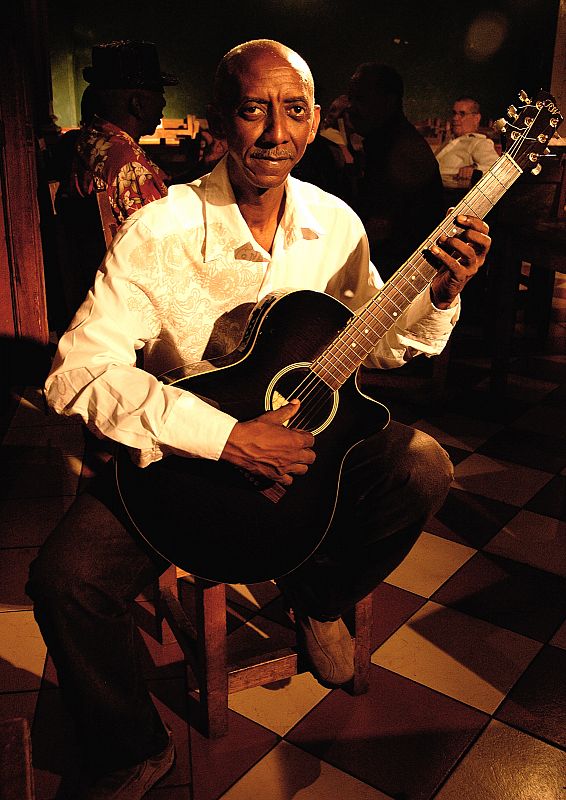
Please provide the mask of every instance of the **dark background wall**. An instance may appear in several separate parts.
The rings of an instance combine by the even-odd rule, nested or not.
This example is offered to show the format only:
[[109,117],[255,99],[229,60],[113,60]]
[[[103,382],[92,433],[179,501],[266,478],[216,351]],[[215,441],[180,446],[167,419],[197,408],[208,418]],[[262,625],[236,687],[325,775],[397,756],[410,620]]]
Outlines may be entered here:
[[318,102],[325,105],[347,88],[348,77],[359,62],[377,59],[398,68],[406,82],[405,110],[414,122],[430,116],[446,118],[453,98],[464,93],[479,97],[485,120],[502,116],[521,88],[533,93],[542,88],[549,89],[559,0],[478,0],[468,3],[433,0],[300,0],[195,0],[155,0],[151,3],[119,0],[90,3],[50,0],[48,7],[49,37],[53,71],[54,109],[59,126],[77,125],[80,98],[83,88],[82,67],[89,64],[92,45],[118,38],[141,38],[157,43],[163,69],[179,75],[179,86],[166,89],[166,116],[182,117],[189,113],[204,116],[215,66],[224,53],[238,42],[261,37],[278,39],[303,54],[314,72]]

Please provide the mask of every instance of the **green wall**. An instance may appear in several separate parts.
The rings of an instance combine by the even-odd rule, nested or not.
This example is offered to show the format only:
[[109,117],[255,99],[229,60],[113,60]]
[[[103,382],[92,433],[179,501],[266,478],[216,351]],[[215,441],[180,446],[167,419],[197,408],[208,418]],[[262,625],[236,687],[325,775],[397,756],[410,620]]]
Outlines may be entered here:
[[348,78],[359,62],[376,59],[395,66],[406,80],[405,110],[412,120],[447,116],[453,97],[468,93],[480,99],[485,119],[502,116],[521,88],[534,93],[540,88],[549,89],[558,0],[494,0],[490,2],[454,3],[426,0],[418,5],[412,0],[367,0],[245,0],[190,3],[170,0],[148,3],[100,1],[96,4],[51,0],[48,9],[55,113],[62,127],[77,125],[83,87],[82,67],[89,64],[92,45],[118,38],[141,38],[157,43],[163,69],[179,75],[179,86],[167,88],[165,116],[182,117],[191,112],[203,117],[216,63],[230,47],[249,38],[277,38],[303,54],[313,70],[319,101],[324,105],[346,89]]

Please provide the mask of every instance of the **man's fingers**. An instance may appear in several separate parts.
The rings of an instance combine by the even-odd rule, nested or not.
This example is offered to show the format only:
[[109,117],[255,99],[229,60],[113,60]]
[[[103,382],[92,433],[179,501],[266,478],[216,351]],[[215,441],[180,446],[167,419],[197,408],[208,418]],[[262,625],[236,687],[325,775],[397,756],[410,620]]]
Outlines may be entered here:
[[283,424],[293,417],[297,412],[299,410],[300,404],[298,400],[291,400],[290,402],[268,413],[272,424]]
[[[271,424],[278,424],[283,425],[288,421],[296,414],[300,407],[300,402],[294,399],[280,408],[270,412],[266,412],[264,419],[268,417]],[[314,447],[315,438],[313,434],[306,430],[301,429],[299,420],[299,427],[293,429],[294,433],[302,436],[301,447],[310,448]]]
[[468,230],[475,230],[485,234],[489,234],[489,225],[484,221],[477,217],[463,215],[459,215],[455,218],[457,223]]

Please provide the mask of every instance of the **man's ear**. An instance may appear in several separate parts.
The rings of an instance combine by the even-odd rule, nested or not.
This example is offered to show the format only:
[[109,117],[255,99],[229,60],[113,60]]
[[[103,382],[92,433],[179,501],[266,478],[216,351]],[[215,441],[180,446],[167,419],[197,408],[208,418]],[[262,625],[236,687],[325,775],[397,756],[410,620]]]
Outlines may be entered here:
[[208,123],[209,129],[213,136],[221,139],[226,137],[226,128],[223,116],[220,110],[215,105],[208,105],[206,111],[206,116]]
[[315,105],[313,109],[313,120],[311,130],[307,142],[309,144],[313,142],[317,133],[320,122],[321,113],[321,109],[320,105]]

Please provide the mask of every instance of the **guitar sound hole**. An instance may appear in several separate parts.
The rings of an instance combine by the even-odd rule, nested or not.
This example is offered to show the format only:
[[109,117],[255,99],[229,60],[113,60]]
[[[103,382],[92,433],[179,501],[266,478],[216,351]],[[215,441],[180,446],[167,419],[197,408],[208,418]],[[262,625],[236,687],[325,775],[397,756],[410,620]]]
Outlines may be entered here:
[[295,416],[289,421],[289,427],[305,429],[316,435],[329,425],[335,415],[338,404],[338,393],[333,391],[319,378],[312,371],[309,365],[300,364],[289,366],[277,374],[269,385],[266,397],[266,410],[275,410],[293,399],[300,399],[301,407]]

